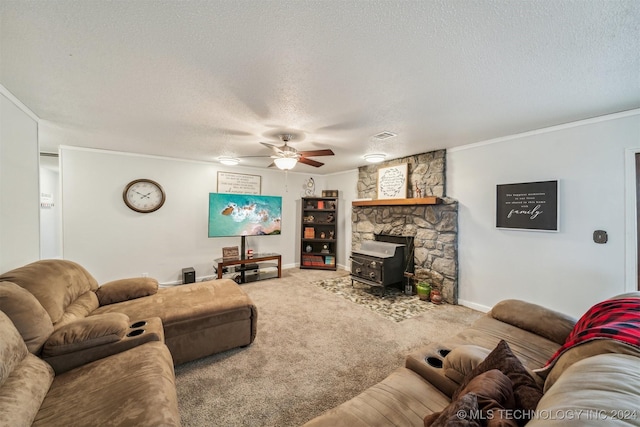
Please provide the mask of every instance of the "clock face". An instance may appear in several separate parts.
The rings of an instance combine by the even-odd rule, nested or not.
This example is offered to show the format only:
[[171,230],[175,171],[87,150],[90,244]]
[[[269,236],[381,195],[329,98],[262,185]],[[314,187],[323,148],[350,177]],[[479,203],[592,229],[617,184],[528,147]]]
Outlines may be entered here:
[[165,194],[161,186],[157,182],[147,179],[139,179],[131,182],[126,186],[123,195],[124,202],[129,208],[137,212],[148,213],[158,210],[165,203]]

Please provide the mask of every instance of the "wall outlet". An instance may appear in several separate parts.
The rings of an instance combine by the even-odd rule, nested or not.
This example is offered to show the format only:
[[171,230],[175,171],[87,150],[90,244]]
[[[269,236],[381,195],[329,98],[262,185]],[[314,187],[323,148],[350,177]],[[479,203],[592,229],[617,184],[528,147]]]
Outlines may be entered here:
[[142,273],[142,277],[144,278],[148,277],[148,273],[144,272],[146,273]]

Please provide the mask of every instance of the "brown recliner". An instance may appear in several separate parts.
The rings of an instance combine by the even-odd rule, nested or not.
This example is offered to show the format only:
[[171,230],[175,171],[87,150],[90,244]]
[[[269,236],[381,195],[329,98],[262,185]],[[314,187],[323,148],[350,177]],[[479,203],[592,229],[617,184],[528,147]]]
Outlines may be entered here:
[[[24,336],[30,351],[49,361],[57,372],[67,370],[84,363],[150,341],[166,341],[175,365],[238,347],[250,345],[255,338],[257,323],[257,309],[248,296],[236,283],[228,279],[215,280],[159,289],[157,280],[149,278],[136,278],[117,280],[100,286],[87,270],[77,263],[66,260],[40,260],[0,275],[0,295],[14,313],[7,313]],[[37,304],[15,288],[14,283],[37,299]]]

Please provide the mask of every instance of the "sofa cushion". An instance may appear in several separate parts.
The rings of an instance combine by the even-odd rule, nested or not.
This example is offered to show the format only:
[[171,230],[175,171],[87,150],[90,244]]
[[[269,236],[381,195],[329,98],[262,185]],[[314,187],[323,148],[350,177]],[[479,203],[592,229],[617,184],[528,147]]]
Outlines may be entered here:
[[11,321],[4,313],[0,311],[0,409],[0,426],[30,426],[53,380],[54,374],[50,366],[36,356],[30,354],[20,334]]
[[0,275],[0,281],[10,281],[24,288],[34,295],[47,312],[55,325],[62,317],[67,307],[81,295],[90,290],[97,291],[98,283],[85,268],[74,262],[65,260],[40,260]]
[[99,307],[98,299],[94,291],[87,291],[66,307],[64,314],[54,326],[55,329],[59,328],[65,325],[86,317]]
[[640,358],[640,348],[613,340],[603,339],[605,340],[594,340],[569,349],[561,355],[547,374],[544,384],[544,393],[558,380],[565,370],[573,364],[581,360],[594,356],[602,354],[612,353],[632,355]]
[[47,341],[44,345],[42,353],[43,357],[51,357],[74,352],[88,348],[94,347],[109,343],[115,342],[123,338],[129,329],[129,317],[120,313],[108,313],[89,317],[66,325],[56,330]]
[[484,372],[494,369],[498,369],[508,377],[512,381],[516,407],[528,411],[533,411],[536,407],[538,402],[542,396],[542,389],[528,372],[519,360],[511,351],[506,341],[501,340],[494,350],[488,355],[486,359],[470,372],[453,396],[453,400],[457,399],[460,394],[471,380],[476,376]]
[[328,411],[304,425],[306,427],[316,427],[320,426],[333,427],[405,426],[411,426],[422,425],[424,417],[428,414],[441,411],[450,403],[449,399],[436,388],[416,373],[406,368],[398,368],[382,381],[346,402]]
[[159,342],[149,342],[128,350],[90,363],[56,376],[35,420],[33,426],[47,427],[87,425],[91,426],[130,426],[143,427],[160,426],[167,427],[180,425],[174,374],[171,356],[166,346]]
[[491,350],[475,345],[461,345],[451,350],[444,359],[443,364],[443,371],[446,376],[460,385],[464,381],[465,377],[490,354]]
[[158,280],[151,278],[130,278],[112,281],[101,285],[96,292],[99,302],[101,306],[120,302],[155,294],[158,290]]
[[30,426],[34,419],[54,379],[53,369],[44,361],[31,353],[27,353],[26,357],[15,368],[0,388],[0,426]]
[[638,391],[640,387],[640,359],[635,356],[610,353],[586,358],[568,367],[549,390],[545,392],[536,409],[538,416],[528,423],[526,427],[550,427],[572,425],[584,427],[594,426],[621,427],[640,426],[640,415]]
[[34,296],[25,289],[11,282],[0,282],[0,311],[4,312],[11,320],[22,337],[30,352],[36,354],[40,351],[44,343],[54,330],[51,319],[46,311]]

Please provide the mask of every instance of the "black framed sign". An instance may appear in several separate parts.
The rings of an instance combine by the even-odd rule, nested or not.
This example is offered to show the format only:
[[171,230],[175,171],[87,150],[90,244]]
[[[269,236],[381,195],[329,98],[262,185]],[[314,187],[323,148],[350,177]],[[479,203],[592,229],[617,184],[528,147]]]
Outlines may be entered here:
[[558,181],[535,182],[497,185],[496,199],[497,203],[496,214],[496,227],[514,229],[548,231],[558,231]]

